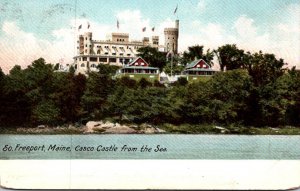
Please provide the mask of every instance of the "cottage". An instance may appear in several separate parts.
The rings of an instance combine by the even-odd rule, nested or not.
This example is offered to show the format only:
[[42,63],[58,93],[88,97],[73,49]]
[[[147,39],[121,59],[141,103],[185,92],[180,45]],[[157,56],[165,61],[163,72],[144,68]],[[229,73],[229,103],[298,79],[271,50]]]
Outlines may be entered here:
[[206,63],[203,59],[198,59],[200,60],[196,60],[186,65],[185,69],[183,72],[184,75],[186,75],[188,81],[194,80],[209,79],[216,71],[212,69],[210,65]]
[[150,67],[149,65],[143,58],[139,57],[137,58],[125,65],[120,69],[117,72],[116,77],[120,77],[127,76],[134,79],[138,80],[142,78],[144,78],[150,81],[160,80],[159,79],[159,69],[155,67]]

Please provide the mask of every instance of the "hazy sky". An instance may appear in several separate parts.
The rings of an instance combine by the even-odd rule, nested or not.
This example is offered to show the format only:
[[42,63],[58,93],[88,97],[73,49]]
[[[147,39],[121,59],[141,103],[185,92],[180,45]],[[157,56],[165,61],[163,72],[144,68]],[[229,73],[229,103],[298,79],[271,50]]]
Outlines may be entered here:
[[[238,47],[252,52],[260,50],[264,52],[273,53],[282,58],[292,66],[296,65],[300,70],[300,0],[294,0],[50,0],[0,0],[0,66],[6,72],[16,64],[24,67],[39,57],[44,57],[47,62],[56,63],[61,59],[65,63],[71,63],[75,53],[74,44],[77,35],[87,30],[87,22],[91,26],[89,30],[93,32],[93,39],[104,40],[112,32],[129,32],[131,39],[140,40],[143,36],[160,35],[160,44],[163,44],[163,28],[173,26],[176,19],[180,19],[180,27],[179,50],[184,51],[189,46],[199,44],[211,49],[216,48],[227,43],[235,43]],[[117,20],[119,21],[121,27],[117,30]],[[150,31],[151,27],[155,27],[155,32]],[[78,31],[78,25],[82,25],[82,29]],[[177,5],[178,7],[176,14],[173,13]],[[142,32],[143,27],[147,28],[146,32]]]

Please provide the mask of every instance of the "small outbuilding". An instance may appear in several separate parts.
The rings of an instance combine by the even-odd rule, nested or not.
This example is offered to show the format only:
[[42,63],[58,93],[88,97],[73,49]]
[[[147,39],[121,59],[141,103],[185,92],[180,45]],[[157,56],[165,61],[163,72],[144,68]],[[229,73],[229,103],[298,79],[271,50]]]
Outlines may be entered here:
[[187,65],[184,70],[183,73],[185,75],[186,75],[188,81],[199,80],[204,79],[209,79],[216,71],[212,69],[210,65],[206,63],[203,59],[198,59],[200,60],[196,60],[188,64]]
[[117,71],[116,76],[116,77],[120,77],[127,76],[136,80],[140,80],[138,79],[144,78],[150,81],[160,80],[159,79],[159,69],[155,67],[150,67],[148,63],[142,58],[141,57],[137,57],[137,58],[125,65],[120,69]]

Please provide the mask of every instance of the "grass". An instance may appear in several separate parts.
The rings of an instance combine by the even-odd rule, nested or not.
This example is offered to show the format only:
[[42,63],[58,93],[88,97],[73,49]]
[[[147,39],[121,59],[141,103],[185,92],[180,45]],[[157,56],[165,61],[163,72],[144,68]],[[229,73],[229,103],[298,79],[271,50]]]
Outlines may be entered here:
[[[148,81],[153,82],[156,80],[159,80],[159,75],[157,74],[145,74],[139,73],[129,74],[125,73],[127,74],[120,74],[116,77],[122,77],[126,76],[132,79],[134,79],[138,81],[143,78],[147,79]],[[155,76],[152,78],[150,78],[150,76]]]

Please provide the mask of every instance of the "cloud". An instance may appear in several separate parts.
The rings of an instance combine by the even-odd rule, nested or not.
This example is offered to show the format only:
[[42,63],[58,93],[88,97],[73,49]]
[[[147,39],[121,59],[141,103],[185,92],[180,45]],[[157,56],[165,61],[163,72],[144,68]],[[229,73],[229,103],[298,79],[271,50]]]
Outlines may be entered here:
[[47,62],[57,63],[59,59],[64,58],[64,60],[69,62],[72,60],[73,50],[73,37],[74,35],[72,29],[60,29],[53,32],[54,41],[50,41],[37,38],[34,34],[25,32],[20,29],[15,22],[9,22],[7,21],[3,23],[2,30],[4,32],[0,41],[0,61],[2,70],[7,73],[14,65],[19,65],[23,68],[32,63],[32,61],[41,57],[45,58]]
[[[104,40],[113,32],[123,32],[130,33],[130,40],[141,40],[145,36],[159,35],[160,39],[160,44],[164,45],[164,28],[169,27],[175,27],[174,19],[168,18],[156,24],[154,32],[150,31],[153,25],[150,19],[144,17],[140,10],[125,10],[115,14],[116,22],[112,24],[104,24],[97,21],[84,19],[70,20],[68,26],[51,31],[52,40],[38,38],[35,34],[23,31],[16,22],[5,21],[1,27],[2,33],[0,36],[0,66],[6,73],[16,64],[20,65],[24,68],[34,60],[44,56],[47,62],[56,63],[63,57],[65,63],[73,63],[72,57],[76,54],[76,48],[77,35],[89,31],[93,32],[93,39],[98,40]],[[300,66],[300,25],[299,21],[300,15],[300,4],[296,4],[285,7],[286,16],[280,21],[278,21],[271,26],[264,26],[258,25],[258,21],[246,15],[242,15],[229,25],[224,25],[221,23],[206,23],[198,18],[188,23],[190,24],[181,23],[179,39],[179,51],[184,52],[188,46],[192,46],[197,44],[202,45],[206,48],[214,49],[225,44],[236,44],[239,48],[253,52],[261,50],[264,52],[273,53],[279,58],[284,58],[291,66],[296,65],[299,70]],[[117,20],[119,20],[120,26],[119,31],[117,28]],[[78,25],[82,25],[82,29],[78,31]],[[146,32],[142,32],[143,27],[147,28]],[[205,0],[202,0],[198,2],[205,4]],[[90,28],[86,29],[89,22]],[[76,26],[74,29],[69,26]]]
[[197,7],[200,11],[204,12],[202,11],[205,11],[205,9],[207,5],[207,4],[205,0],[199,0],[198,5],[197,3]]
[[257,29],[254,25],[254,20],[250,18],[249,19],[246,15],[242,15],[244,16],[239,17],[234,24],[234,28],[235,28],[239,36],[243,38],[252,38],[256,36],[257,34]]

